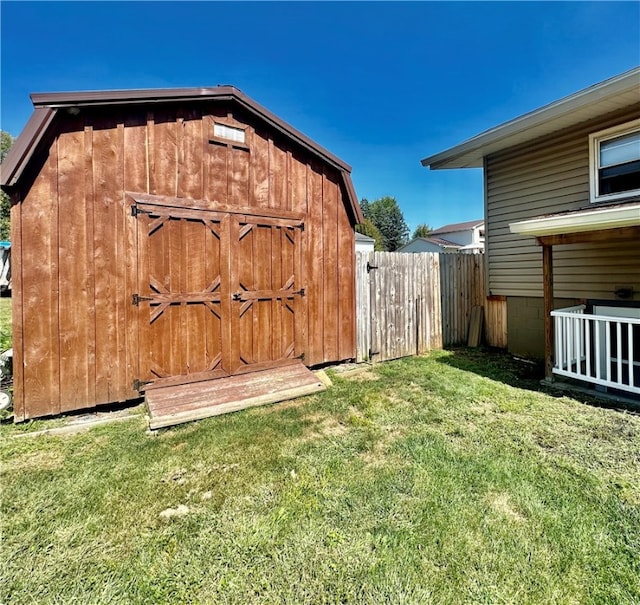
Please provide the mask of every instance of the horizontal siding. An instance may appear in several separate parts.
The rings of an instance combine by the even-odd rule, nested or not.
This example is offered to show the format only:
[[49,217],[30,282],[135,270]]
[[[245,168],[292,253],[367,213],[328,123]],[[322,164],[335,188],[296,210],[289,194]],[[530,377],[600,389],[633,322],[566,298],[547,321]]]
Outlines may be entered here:
[[[589,205],[589,134],[640,117],[640,102],[633,110],[611,114],[607,118],[589,122],[575,128],[491,155],[486,158],[485,177],[487,228],[486,254],[487,258],[490,295],[542,297],[542,251],[533,238],[512,234],[508,224],[547,214],[582,208]],[[554,295],[565,298],[592,298],[613,299],[616,286],[633,286],[636,299],[640,300],[640,245],[633,245],[629,242],[586,244],[554,247]]]

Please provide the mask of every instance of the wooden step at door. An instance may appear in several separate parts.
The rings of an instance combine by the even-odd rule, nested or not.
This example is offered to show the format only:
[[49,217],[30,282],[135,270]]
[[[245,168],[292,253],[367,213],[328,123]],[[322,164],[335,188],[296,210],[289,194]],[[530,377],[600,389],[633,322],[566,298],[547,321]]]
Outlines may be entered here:
[[151,429],[157,429],[252,407],[291,399],[327,389],[320,379],[300,362],[276,368],[199,382],[149,389],[146,394],[146,401],[149,412]]

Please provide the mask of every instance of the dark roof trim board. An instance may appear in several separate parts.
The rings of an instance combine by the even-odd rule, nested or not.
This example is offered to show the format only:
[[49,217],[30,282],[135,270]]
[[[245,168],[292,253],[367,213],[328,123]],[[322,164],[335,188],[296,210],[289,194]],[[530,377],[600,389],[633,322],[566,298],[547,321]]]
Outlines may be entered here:
[[335,168],[340,172],[355,221],[362,222],[363,217],[350,176],[351,167],[330,152],[262,106],[257,103],[233,86],[219,86],[207,88],[155,89],[102,91],[91,91],[48,93],[33,93],[31,97],[35,110],[24,129],[10,150],[1,167],[0,184],[4,187],[12,187],[16,185],[43,137],[51,124],[58,110],[74,107],[166,103],[174,101],[194,101],[221,100],[234,101],[251,113],[310,152],[324,162]]
[[54,109],[39,106],[30,117],[25,127],[10,149],[0,167],[0,185],[10,187],[16,184],[38,145],[54,118],[56,113]]

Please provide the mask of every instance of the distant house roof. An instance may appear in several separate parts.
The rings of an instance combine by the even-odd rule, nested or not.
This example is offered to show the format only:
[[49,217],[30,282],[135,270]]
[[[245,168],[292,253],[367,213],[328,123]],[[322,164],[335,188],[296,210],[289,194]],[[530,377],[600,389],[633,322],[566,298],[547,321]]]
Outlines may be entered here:
[[432,236],[444,233],[450,233],[470,230],[483,225],[485,220],[481,219],[476,219],[478,220],[469,221],[458,223],[445,225],[437,229],[430,232],[430,239]]
[[428,236],[430,237],[419,237],[415,238],[406,244],[397,249],[396,252],[401,252],[415,242],[418,241],[424,242],[442,248],[458,249],[462,249],[463,245],[453,242],[447,240],[442,238],[434,237]]
[[445,239],[436,237],[430,237],[424,238],[418,238],[427,242],[435,244],[442,247],[461,248],[461,245],[454,242],[449,241]]
[[360,223],[364,220],[350,176],[351,167],[336,156],[251,99],[233,85],[203,88],[159,89],[43,93],[32,94],[31,99],[35,109],[24,129],[7,154],[0,170],[0,185],[7,187],[15,186],[47,133],[56,116],[61,110],[72,111],[76,108],[93,106],[100,107],[117,105],[126,106],[190,101],[194,102],[212,100],[233,101],[322,160],[336,169],[340,175],[356,222]]
[[366,235],[356,232],[355,235],[355,240],[361,242],[375,242],[375,239]]
[[422,165],[431,169],[482,167],[484,157],[494,152],[533,140],[565,128],[571,127],[606,114],[638,104],[640,85],[640,66],[622,74],[604,81],[490,129],[460,144],[421,160]]

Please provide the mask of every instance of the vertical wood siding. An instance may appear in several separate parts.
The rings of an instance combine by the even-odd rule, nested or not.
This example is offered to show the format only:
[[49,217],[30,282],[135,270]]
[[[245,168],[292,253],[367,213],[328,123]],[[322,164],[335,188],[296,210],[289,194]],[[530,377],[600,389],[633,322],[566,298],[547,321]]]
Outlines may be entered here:
[[[145,360],[138,330],[138,308],[131,305],[131,294],[137,290],[137,232],[126,191],[193,199],[207,210],[227,205],[298,212],[306,217],[301,239],[303,282],[307,299],[295,332],[295,355],[303,354],[306,365],[313,365],[355,357],[355,272],[354,232],[337,171],[309,157],[281,135],[253,125],[243,113],[217,104],[196,106],[113,112],[85,109],[77,118],[65,117],[42,158],[38,173],[20,194],[21,202],[12,208],[12,238],[15,258],[14,297],[16,372],[16,418],[21,419],[58,413],[138,397],[132,385],[141,372],[140,359]],[[214,118],[246,129],[247,148],[212,142]],[[184,242],[182,251],[187,253],[198,243]]]
[[[509,223],[524,220],[546,214],[582,208],[589,205],[589,134],[640,117],[639,105],[633,111],[590,122],[573,129],[489,156],[486,160],[486,202],[487,212],[486,253],[488,264],[490,294],[516,296],[542,296],[542,251],[533,238],[510,233]],[[627,242],[558,246],[554,251],[554,295],[564,298],[593,298],[612,299],[615,286],[630,285],[640,294],[640,247]]]

